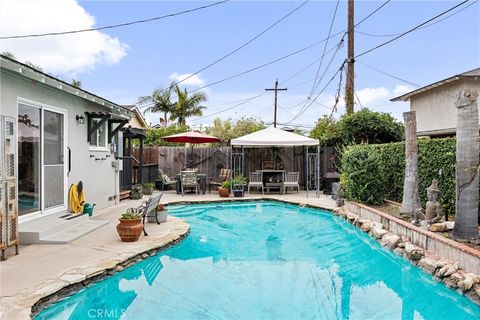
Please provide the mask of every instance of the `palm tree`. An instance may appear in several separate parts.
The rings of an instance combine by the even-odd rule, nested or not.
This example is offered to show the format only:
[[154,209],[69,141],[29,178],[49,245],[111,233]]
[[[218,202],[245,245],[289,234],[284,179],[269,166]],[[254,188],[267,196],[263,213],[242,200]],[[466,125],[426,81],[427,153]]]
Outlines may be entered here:
[[11,52],[7,51],[4,51],[0,54],[8,58],[15,60],[17,60],[16,58]]
[[80,89],[82,85],[81,81],[80,80],[72,79],[71,84],[73,86]]
[[162,112],[164,115],[163,121],[166,127],[167,125],[168,113],[172,114],[175,107],[175,104],[171,102],[171,95],[174,85],[173,81],[172,83],[168,88],[164,89],[158,89],[154,90],[150,96],[144,96],[140,97],[138,103],[141,105],[150,104],[152,105],[145,109],[144,114],[148,112],[157,113]]
[[207,98],[205,94],[200,92],[195,93],[192,95],[190,97],[185,87],[183,91],[175,84],[175,90],[177,97],[177,99],[174,110],[171,114],[170,120],[177,120],[178,124],[182,126],[186,124],[186,118],[193,116],[203,116],[203,111],[207,107],[200,105],[204,102],[206,102]]
[[456,148],[456,204],[455,223],[452,235],[455,239],[462,239],[477,242],[479,239],[478,220],[479,182],[479,115],[477,103],[478,91],[466,89],[458,92],[455,104],[457,111]]

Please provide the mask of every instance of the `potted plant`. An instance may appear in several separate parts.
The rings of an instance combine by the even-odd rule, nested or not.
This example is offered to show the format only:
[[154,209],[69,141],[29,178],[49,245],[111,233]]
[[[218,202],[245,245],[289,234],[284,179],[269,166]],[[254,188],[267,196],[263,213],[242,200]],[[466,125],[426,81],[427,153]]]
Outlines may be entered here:
[[143,189],[143,194],[148,195],[152,195],[154,187],[155,186],[154,183],[146,183],[142,185]]
[[239,175],[233,179],[232,182],[232,186],[234,197],[242,197],[244,194],[244,188],[246,184],[247,180],[246,179],[243,175]]
[[116,227],[118,233],[122,241],[127,242],[133,242],[138,240],[140,236],[143,229],[143,225],[141,222],[142,218],[140,214],[131,210],[126,211],[128,212],[123,213],[119,219],[120,223]]
[[222,183],[222,184],[218,189],[218,190],[220,197],[229,197],[230,194],[231,182],[230,180],[227,180]]
[[133,187],[131,191],[131,198],[134,199],[141,199],[143,196],[143,189],[142,185],[138,184]]

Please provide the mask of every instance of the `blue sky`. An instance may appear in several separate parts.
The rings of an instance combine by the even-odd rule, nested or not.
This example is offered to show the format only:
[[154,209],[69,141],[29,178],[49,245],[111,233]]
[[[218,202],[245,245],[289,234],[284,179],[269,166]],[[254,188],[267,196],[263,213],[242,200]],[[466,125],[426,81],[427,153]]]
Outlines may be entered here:
[[[218,6],[185,15],[133,26],[102,31],[106,41],[117,49],[92,57],[90,52],[85,53],[85,60],[94,59],[91,64],[71,70],[54,70],[58,74],[67,79],[74,77],[81,79],[84,88],[119,103],[126,104],[134,103],[139,96],[151,93],[155,88],[168,85],[176,74],[188,74],[194,72],[239,46],[299,5],[299,1],[231,1]],[[432,26],[412,33],[388,45],[361,57],[359,61],[418,84],[424,85],[480,66],[480,7],[478,2],[461,12]],[[283,56],[327,37],[336,1],[311,1],[291,16],[248,46],[225,60],[202,72],[188,88],[193,91],[201,83],[208,84]],[[206,89],[209,98],[205,116],[236,104],[227,102],[249,98],[272,86],[276,78],[282,81],[321,56],[324,43],[270,66]],[[210,3],[203,1],[134,1],[81,1],[75,4],[81,6],[89,16],[94,17],[93,25],[97,27],[156,16],[183,10]],[[401,33],[460,2],[442,1],[392,1],[359,26],[358,31],[378,35]],[[357,63],[356,68],[356,90],[362,104],[376,110],[391,112],[398,118],[409,108],[406,104],[388,102],[395,95],[415,87],[384,75]],[[293,107],[308,96],[319,63],[317,63],[283,85],[289,91],[279,93],[279,122],[288,122],[302,106]],[[273,93],[268,93],[232,110],[217,115],[222,118],[249,116],[259,117],[267,122],[272,121],[273,105]],[[29,57],[28,52],[17,47],[37,45],[48,54],[48,39],[0,41],[3,50],[18,51],[25,61]],[[309,126],[322,114],[330,114],[330,109],[313,103],[310,108],[292,123]],[[392,38],[388,36],[374,37],[356,33],[356,54]],[[356,1],[356,21],[360,20],[384,2],[377,1]],[[334,33],[346,29],[347,1],[341,1],[332,29]],[[323,87],[346,57],[346,45],[340,49],[319,88]],[[338,76],[317,100],[324,105],[331,106],[338,82]],[[76,53],[66,52],[65,59],[72,61],[83,61],[80,49]],[[57,21],[55,28],[72,29],[71,20]],[[35,24],[52,23],[39,20],[30,22],[34,30],[51,30]],[[192,124],[210,124],[215,116],[192,121]],[[329,40],[328,49],[339,42],[339,36]],[[330,59],[330,53],[324,60],[321,74]],[[157,115],[146,115],[150,121],[157,122]],[[43,61],[38,52],[30,60]],[[344,111],[341,102],[336,117]],[[20,28],[17,34],[28,31]],[[17,31],[10,26],[9,33]]]

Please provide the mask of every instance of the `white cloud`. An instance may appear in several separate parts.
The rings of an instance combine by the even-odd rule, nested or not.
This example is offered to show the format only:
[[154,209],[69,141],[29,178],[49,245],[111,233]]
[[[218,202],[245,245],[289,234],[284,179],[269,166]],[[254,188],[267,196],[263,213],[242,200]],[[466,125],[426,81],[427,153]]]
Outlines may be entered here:
[[393,90],[393,94],[395,98],[396,97],[404,94],[411,91],[415,90],[416,88],[412,86],[408,85],[398,84],[398,86],[397,84]]
[[[116,64],[126,55],[127,45],[123,43],[117,38],[99,31],[92,31],[75,34],[18,39],[0,40],[0,51],[10,51],[20,61],[30,61],[35,64],[41,66],[43,70],[55,74],[66,74],[73,75],[77,73],[91,70],[98,64]],[[0,2],[0,31],[2,36],[44,33],[86,29],[95,27],[95,18],[87,12],[74,0],[68,0],[56,1],[52,0],[40,1],[31,0],[13,1],[5,0]]]
[[[191,73],[178,74],[180,73],[175,72],[169,76],[169,79],[174,81],[177,82],[181,81],[181,85],[188,85],[200,87],[204,85],[205,81],[201,79],[199,75],[193,75],[193,77]],[[187,80],[183,81],[182,82],[182,80],[186,78],[189,77]]]

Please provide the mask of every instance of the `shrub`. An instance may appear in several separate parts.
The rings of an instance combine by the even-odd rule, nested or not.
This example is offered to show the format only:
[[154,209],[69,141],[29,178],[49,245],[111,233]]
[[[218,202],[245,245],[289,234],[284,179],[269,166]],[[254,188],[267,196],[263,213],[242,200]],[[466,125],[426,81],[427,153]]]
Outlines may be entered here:
[[[431,183],[433,179],[437,179],[439,183],[440,194],[439,201],[442,204],[444,211],[450,214],[454,214],[455,210],[455,181],[456,143],[455,138],[445,138],[441,139],[419,139],[419,157],[418,161],[419,173],[419,193],[422,205],[425,206],[427,199],[426,190]],[[405,165],[405,142],[376,145],[359,145],[354,147],[363,149],[367,152],[376,154],[378,156],[383,174],[384,188],[384,193],[385,199],[393,200],[398,202],[402,202]],[[353,168],[342,168],[343,172],[351,170]],[[344,156],[351,147],[345,149]],[[345,174],[351,174],[347,172]]]
[[342,167],[343,171],[341,177],[342,185],[347,199],[368,204],[379,204],[383,202],[384,196],[384,183],[382,165],[378,153],[371,151],[363,145],[353,145],[344,150],[342,158]]

